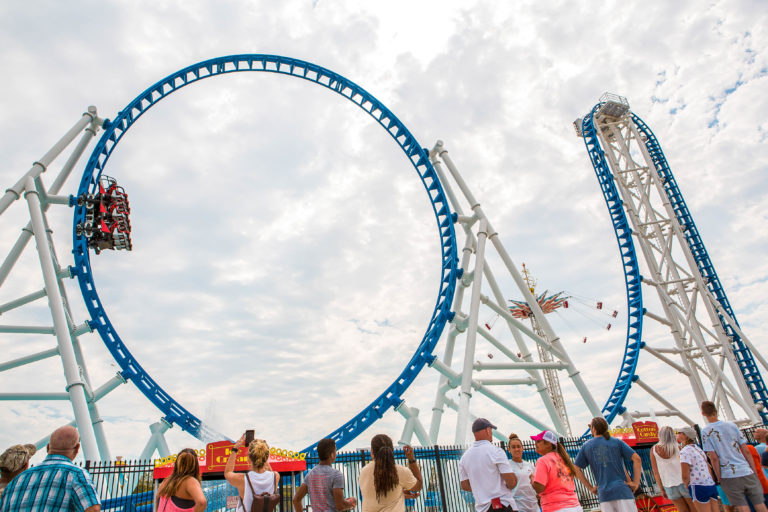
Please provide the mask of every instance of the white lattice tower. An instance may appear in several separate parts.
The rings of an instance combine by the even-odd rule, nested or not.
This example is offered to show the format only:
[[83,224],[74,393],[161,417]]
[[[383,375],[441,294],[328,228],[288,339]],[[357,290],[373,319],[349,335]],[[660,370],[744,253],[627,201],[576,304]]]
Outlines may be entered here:
[[[594,114],[595,128],[618,189],[638,248],[649,274],[642,279],[645,289],[658,297],[661,311],[646,311],[644,319],[664,325],[669,331],[668,343],[657,341],[658,345],[644,344],[644,351],[687,378],[697,403],[707,399],[716,402],[724,417],[732,421],[746,418],[751,423],[761,422],[759,408],[734,354],[733,339],[725,330],[732,327],[765,369],[765,362],[707,286],[709,282],[701,273],[697,260],[701,255],[693,252],[680,221],[680,208],[671,201],[670,182],[671,174],[661,177],[658,161],[649,151],[647,143],[652,134],[630,111],[628,103],[622,97],[608,96],[601,99],[601,106]],[[677,415],[689,423],[695,422],[683,414],[672,398],[663,395],[648,382],[638,377],[635,383],[669,409],[664,413]],[[650,414],[636,410],[627,414],[627,419]]]

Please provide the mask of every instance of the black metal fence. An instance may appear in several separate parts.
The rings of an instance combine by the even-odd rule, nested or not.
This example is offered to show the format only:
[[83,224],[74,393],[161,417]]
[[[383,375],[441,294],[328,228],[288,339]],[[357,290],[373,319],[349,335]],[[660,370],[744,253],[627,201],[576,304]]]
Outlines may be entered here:
[[[414,453],[419,463],[423,479],[423,488],[418,499],[406,500],[406,510],[410,512],[474,512],[474,501],[471,494],[460,489],[458,462],[467,447],[449,446],[415,447]],[[156,483],[152,477],[153,461],[87,462],[84,466],[91,474],[102,499],[102,509],[120,512],[148,512],[152,510],[152,504]],[[339,452],[333,466],[341,471],[345,479],[344,495],[360,498],[358,477],[363,466],[372,460],[369,450]],[[221,512],[234,510],[236,505],[236,490],[224,480],[209,480],[202,483],[208,502],[207,510]],[[641,487],[636,494],[655,496],[660,494],[652,473],[650,447],[638,447],[634,450],[640,455],[642,463]],[[302,484],[304,474],[283,474],[279,484],[279,492],[281,496],[280,512],[291,512],[294,492]],[[589,510],[599,508],[598,498],[576,481],[576,491],[583,508]],[[577,438],[569,438],[562,440],[570,456],[574,458],[586,440]],[[538,459],[533,441],[523,440],[523,458],[533,463]],[[306,461],[308,470],[318,464],[317,455],[310,455]],[[398,449],[395,454],[396,462],[406,465],[405,455]],[[755,427],[750,427],[743,430],[749,441],[754,442],[753,434]],[[594,479],[589,469],[585,473],[588,480],[594,483]],[[631,477],[631,467],[627,467],[628,473]]]

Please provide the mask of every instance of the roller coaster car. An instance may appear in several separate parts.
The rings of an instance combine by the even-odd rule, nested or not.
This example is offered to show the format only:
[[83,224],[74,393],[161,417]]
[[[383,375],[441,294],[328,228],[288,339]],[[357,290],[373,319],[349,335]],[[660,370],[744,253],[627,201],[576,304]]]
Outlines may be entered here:
[[122,187],[118,186],[116,180],[108,176],[102,176],[98,183],[98,193],[92,194],[83,194],[77,198],[77,204],[86,208],[85,221],[75,227],[76,236],[86,236],[88,247],[93,249],[97,255],[103,250],[132,250],[132,245],[130,237],[131,227],[129,217],[130,209],[127,195]]

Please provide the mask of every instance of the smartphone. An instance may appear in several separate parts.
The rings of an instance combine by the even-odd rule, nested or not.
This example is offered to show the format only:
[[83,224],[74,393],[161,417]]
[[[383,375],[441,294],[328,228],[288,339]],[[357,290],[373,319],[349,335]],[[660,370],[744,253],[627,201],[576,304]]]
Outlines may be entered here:
[[245,445],[243,445],[247,448],[254,439],[254,430],[245,430]]

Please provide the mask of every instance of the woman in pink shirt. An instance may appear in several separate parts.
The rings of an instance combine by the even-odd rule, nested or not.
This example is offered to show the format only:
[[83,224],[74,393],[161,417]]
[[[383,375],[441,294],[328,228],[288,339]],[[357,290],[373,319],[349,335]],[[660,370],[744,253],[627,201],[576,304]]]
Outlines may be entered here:
[[584,479],[580,469],[574,466],[563,445],[559,443],[556,435],[549,431],[544,431],[539,434],[531,437],[535,442],[535,450],[541,457],[537,460],[533,477],[533,487],[539,495],[542,512],[583,512],[576,494],[574,477]]

